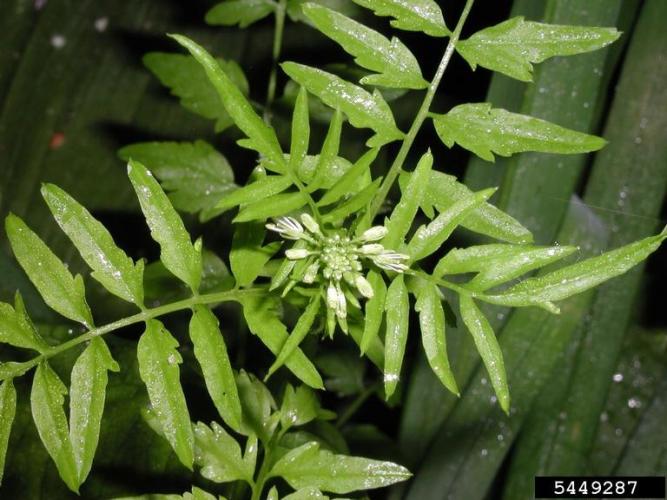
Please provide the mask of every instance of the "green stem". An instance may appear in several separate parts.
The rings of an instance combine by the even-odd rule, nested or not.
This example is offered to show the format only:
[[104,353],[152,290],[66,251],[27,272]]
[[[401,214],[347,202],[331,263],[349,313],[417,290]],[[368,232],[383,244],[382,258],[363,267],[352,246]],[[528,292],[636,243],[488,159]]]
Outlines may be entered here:
[[182,300],[152,308],[146,309],[136,314],[90,330],[79,336],[56,346],[50,348],[34,358],[28,361],[15,365],[11,375],[13,377],[20,376],[43,361],[48,359],[79,345],[95,338],[131,325],[147,321],[154,318],[178,311],[191,308],[196,305],[218,303],[237,300],[246,295],[264,290],[259,288],[241,290],[233,290],[193,296]]
[[277,79],[277,66],[282,47],[286,9],[286,0],[280,0],[276,5],[275,16],[275,25],[272,58],[272,66],[270,74],[264,113],[264,119],[267,123],[271,121],[271,107],[275,98]]
[[428,115],[430,106],[447,67],[455,50],[456,43],[458,42],[462,29],[472,7],[474,0],[467,0],[465,6],[454,31],[451,36],[443,56],[433,79],[428,88],[421,106],[410,128],[403,141],[400,149],[372,203],[370,209],[371,220],[374,218],[385,200],[393,184],[400,173],[413,143],[424,121]]

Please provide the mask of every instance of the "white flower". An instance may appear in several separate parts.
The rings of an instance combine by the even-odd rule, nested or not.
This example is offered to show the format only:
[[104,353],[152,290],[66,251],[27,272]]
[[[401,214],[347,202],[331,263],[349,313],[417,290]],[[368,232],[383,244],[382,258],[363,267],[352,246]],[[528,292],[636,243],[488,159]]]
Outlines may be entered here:
[[363,296],[370,299],[374,296],[374,292],[372,287],[369,281],[365,277],[358,273],[355,278],[354,283],[356,287]]
[[288,259],[293,260],[298,260],[303,259],[311,255],[311,251],[307,249],[297,248],[294,248],[286,250],[285,254]]
[[408,269],[406,263],[410,256],[387,249],[380,243],[373,243],[381,240],[387,235],[387,229],[383,226],[375,226],[363,232],[360,237],[352,238],[341,231],[325,233],[311,215],[304,213],[299,216],[300,221],[291,217],[281,217],[273,224],[266,224],[267,228],[278,233],[285,239],[300,240],[299,248],[289,248],[285,253],[288,260],[308,259],[306,270],[300,278],[293,278],[307,284],[317,283],[319,277],[326,286],[326,303],[329,310],[343,330],[347,331],[347,316],[348,300],[353,307],[361,307],[354,292],[370,300],[374,295],[373,287],[363,274],[363,262],[370,261],[382,269],[400,273]]
[[385,248],[380,244],[365,244],[360,247],[360,252],[365,255],[376,255],[381,253],[385,251]]
[[308,231],[309,231],[315,235],[322,237],[322,233],[318,224],[313,217],[306,213],[305,213],[300,216],[301,221]]
[[266,224],[266,228],[279,233],[283,238],[295,240],[302,239],[304,232],[303,228],[297,220],[291,217],[281,217],[276,222],[276,224]]
[[383,239],[389,231],[383,226],[375,226],[368,229],[361,235],[360,240],[366,242],[377,241]]
[[403,262],[409,259],[408,255],[403,254],[391,251],[385,251],[377,255],[371,257],[373,261],[378,267],[395,272],[403,272],[409,268]]
[[303,282],[308,284],[312,284],[315,280],[317,276],[320,266],[319,261],[316,261],[307,268],[303,278]]

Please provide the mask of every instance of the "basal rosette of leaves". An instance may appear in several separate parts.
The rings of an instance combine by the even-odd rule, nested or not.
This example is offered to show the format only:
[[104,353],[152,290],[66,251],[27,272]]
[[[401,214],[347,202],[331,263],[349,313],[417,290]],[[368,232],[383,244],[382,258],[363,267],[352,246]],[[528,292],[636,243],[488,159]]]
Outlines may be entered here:
[[[458,145],[487,160],[527,151],[578,155],[604,147],[603,139],[482,103],[461,104],[443,114],[430,108],[451,58],[458,52],[474,69],[478,65],[523,81],[531,80],[532,63],[601,49],[620,36],[614,28],[545,25],[518,17],[458,39],[475,0],[468,0],[452,31],[434,1],[354,0],[400,29],[419,32],[442,41],[443,58],[430,82],[423,76],[418,60],[396,34],[390,38],[327,6],[328,2],[226,0],[208,12],[208,23],[245,26],[273,13],[276,24],[274,63],[278,61],[285,17],[312,25],[347,51],[364,71],[358,85],[328,71],[294,62],[279,65],[299,89],[294,101],[290,145],[283,145],[271,124],[270,108],[276,93],[276,67],[269,78],[266,103],[259,105],[248,100],[248,82],[236,62],[217,59],[197,43],[181,35],[171,35],[190,55],[151,54],[144,61],[189,109],[215,121],[218,132],[234,124],[244,136],[237,144],[257,153],[257,164],[246,186],[234,185],[234,170],[222,154],[207,143],[152,142],[126,146],[121,153],[152,238],[160,245],[160,263],[190,290],[188,297],[149,308],[145,302],[144,261],[131,259],[114,241],[107,229],[63,189],[46,184],[41,192],[55,219],[92,271],[90,276],[113,295],[136,306],[137,313],[100,326],[87,303],[84,278],[72,272],[18,216],[8,215],[5,226],[14,255],[48,306],[68,320],[81,325],[85,332],[57,346],[48,343],[34,326],[18,293],[13,304],[0,303],[0,342],[32,352],[33,358],[0,363],[0,471],[16,409],[14,379],[34,373],[30,398],[35,426],[64,483],[76,493],[93,466],[109,373],[120,369],[103,337],[133,323],[146,325],[137,345],[138,368],[152,406],[148,419],[173,449],[181,463],[214,483],[239,483],[231,498],[278,498],[287,484],[294,492],[281,498],[326,498],[322,492],[341,494],[384,486],[408,479],[411,474],[401,465],[337,453],[295,428],[335,416],[321,408],[315,391],[325,388],[317,367],[300,346],[308,336],[345,335],[382,370],[385,398],[392,397],[400,381],[408,334],[419,336],[432,371],[447,389],[458,394],[458,386],[448,361],[442,288],[457,293],[461,317],[488,372],[501,408],[509,413],[511,402],[501,349],[479,303],[543,308],[557,315],[557,303],[619,275],[646,259],[667,237],[667,231],[576,263],[558,263],[578,251],[573,247],[532,245],[532,235],[521,223],[488,202],[495,189],[474,192],[439,169],[430,151],[424,151],[414,169],[405,163],[419,129],[429,120],[446,146]],[[226,302],[240,303],[248,329],[276,356],[265,376],[285,368],[303,385],[286,385],[280,408],[264,383],[231,362],[214,308]],[[205,241],[192,239],[176,209],[199,214],[202,222],[234,209],[235,237],[227,260],[236,282],[232,289],[204,291]],[[190,310],[189,339],[220,423],[192,423],[181,382],[179,343],[159,319],[168,313]],[[385,94],[387,88],[425,93],[408,131],[399,130]],[[356,159],[341,157],[340,146],[344,120],[364,135],[368,149]],[[310,141],[311,107],[329,107],[330,123],[323,144],[314,152]],[[85,348],[72,369],[69,391],[53,369],[50,359],[78,346]],[[459,226],[498,241],[444,252],[444,245]],[[374,177],[372,167],[381,149],[399,141],[392,163],[381,177]],[[282,302],[305,304],[295,322],[280,314]],[[216,498],[196,487],[182,498]],[[401,194],[388,210],[390,189],[398,182]],[[411,311],[418,317],[418,329],[410,326]],[[69,392],[69,418],[63,406]]]

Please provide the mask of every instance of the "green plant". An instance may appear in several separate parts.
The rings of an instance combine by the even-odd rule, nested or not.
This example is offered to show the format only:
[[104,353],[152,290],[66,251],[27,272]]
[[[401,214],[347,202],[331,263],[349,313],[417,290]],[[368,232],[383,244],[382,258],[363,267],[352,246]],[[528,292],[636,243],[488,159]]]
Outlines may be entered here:
[[[340,493],[390,484],[408,478],[408,472],[398,465],[335,454],[310,435],[291,432],[294,427],[329,418],[309,388],[287,386],[279,411],[265,385],[242,371],[236,376],[211,307],[228,302],[240,303],[248,328],[276,355],[267,377],[284,366],[307,387],[323,389],[322,376],[300,346],[308,335],[335,334],[340,327],[382,371],[386,399],[391,397],[399,383],[409,328],[412,295],[423,345],[431,368],[447,389],[459,393],[447,358],[442,287],[458,295],[461,318],[470,331],[504,412],[509,412],[510,401],[502,355],[491,326],[477,305],[481,302],[516,307],[537,306],[557,314],[555,303],[625,272],[658,248],[667,232],[521,281],[515,280],[576,253],[576,247],[534,246],[530,232],[514,219],[487,202],[494,190],[471,191],[453,177],[433,169],[434,158],[427,150],[410,173],[403,168],[420,126],[429,118],[443,142],[450,147],[456,143],[487,160],[520,152],[581,153],[601,149],[604,140],[483,104],[461,104],[443,115],[429,109],[450,59],[457,51],[473,68],[479,65],[521,80],[529,80],[533,64],[558,55],[571,55],[601,48],[619,37],[615,29],[546,25],[515,18],[458,41],[473,0],[468,0],[454,31],[449,31],[436,4],[428,0],[406,5],[390,0],[357,0],[381,16],[392,16],[392,26],[450,39],[433,80],[424,80],[417,60],[398,38],[388,39],[360,23],[316,3],[228,1],[212,11],[244,26],[274,11],[276,16],[275,60],[278,56],[285,9],[300,7],[307,20],[350,53],[365,71],[361,85],[427,91],[407,133],[398,130],[388,103],[377,88],[371,92],[332,73],[293,62],[282,63],[282,68],[300,88],[295,98],[289,154],[285,154],[269,117],[276,90],[276,73],[272,71],[263,120],[247,98],[247,83],[237,64],[216,60],[189,38],[173,36],[192,56],[151,55],[145,61],[180,96],[186,106],[216,120],[217,131],[234,123],[246,136],[238,144],[259,153],[259,163],[247,185],[238,188],[226,159],[205,142],[134,144],[120,153],[129,160],[128,172],[152,235],[161,247],[160,263],[190,289],[185,298],[146,308],[143,260],[133,261],[116,245],[107,230],[67,193],[49,184],[41,191],[55,218],[92,270],[92,277],[112,294],[135,305],[140,312],[97,327],[86,301],[82,276],[75,276],[19,218],[10,214],[5,225],[15,256],[47,304],[67,319],[82,324],[86,333],[52,346],[34,328],[18,293],[14,305],[1,304],[0,341],[40,353],[34,358],[0,364],[2,430],[0,442],[5,449],[17,398],[11,381],[36,367],[30,401],[39,435],[68,487],[76,492],[90,471],[98,439],[108,373],[119,369],[101,336],[137,322],[147,326],[136,347],[140,371],[154,411],[146,417],[167,440],[185,467],[199,466],[204,477],[215,482],[246,482],[253,498],[260,498],[268,479],[282,477],[303,499],[320,495],[319,490]],[[189,333],[207,390],[224,424],[246,439],[244,454],[236,438],[219,424],[192,424],[180,379],[178,342],[157,318],[176,311],[192,309]],[[208,287],[202,270],[210,256],[200,239],[193,243],[174,207],[208,220],[239,206],[229,261],[235,284]],[[329,129],[318,154],[309,156],[311,94],[332,109]],[[372,130],[367,149],[353,164],[338,155],[345,116],[352,127]],[[86,344],[71,372],[69,425],[62,406],[67,389],[49,364],[50,358]],[[443,246],[458,225],[502,242],[442,252]],[[383,177],[373,177],[370,168],[381,149],[396,141],[402,142],[393,162]],[[397,180],[402,194],[383,222],[378,219]],[[288,334],[283,308],[304,309]],[[227,495],[240,497],[248,491],[239,483]],[[265,245],[268,229],[282,238]],[[162,188],[142,162],[162,180]],[[282,253],[278,251],[290,241],[296,242]],[[469,280],[444,276],[473,275]],[[191,495],[207,497],[201,489]]]

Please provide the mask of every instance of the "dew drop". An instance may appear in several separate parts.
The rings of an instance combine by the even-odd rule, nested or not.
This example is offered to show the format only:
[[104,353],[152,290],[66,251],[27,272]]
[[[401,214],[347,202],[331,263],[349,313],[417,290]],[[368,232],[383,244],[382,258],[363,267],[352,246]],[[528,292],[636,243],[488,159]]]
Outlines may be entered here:
[[53,47],[57,49],[59,49],[63,48],[66,44],[66,39],[63,35],[57,34],[56,34],[51,37],[50,42]]

